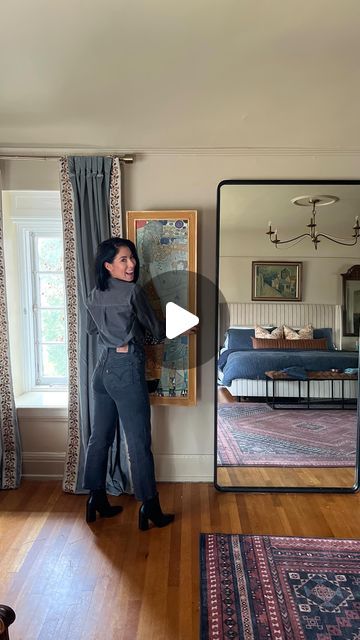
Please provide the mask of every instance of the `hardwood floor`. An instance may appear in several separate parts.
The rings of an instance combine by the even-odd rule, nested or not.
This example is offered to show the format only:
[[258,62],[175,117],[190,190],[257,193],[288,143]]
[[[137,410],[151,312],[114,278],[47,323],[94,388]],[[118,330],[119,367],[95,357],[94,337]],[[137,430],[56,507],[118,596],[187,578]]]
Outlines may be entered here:
[[237,398],[231,395],[229,391],[226,387],[219,387],[218,390],[217,394],[219,404],[220,403],[232,403],[237,402]]
[[356,481],[356,472],[355,467],[296,467],[278,467],[222,466],[218,466],[217,471],[217,482],[220,487],[234,487],[238,486],[255,487],[288,487],[339,488],[350,488],[354,486]]
[[137,528],[137,504],[131,496],[112,498],[112,503],[124,505],[124,513],[113,519],[102,519],[89,526],[84,521],[85,496],[62,494],[60,483],[23,481],[19,490],[0,492],[0,602],[14,607],[17,617],[10,629],[10,640],[99,640],[198,640],[199,633],[199,532],[216,532],[352,538],[360,538],[360,496],[356,494],[251,494],[219,493],[208,483],[188,483],[160,484],[159,488],[163,509],[176,512],[176,521],[166,528],[140,532]]

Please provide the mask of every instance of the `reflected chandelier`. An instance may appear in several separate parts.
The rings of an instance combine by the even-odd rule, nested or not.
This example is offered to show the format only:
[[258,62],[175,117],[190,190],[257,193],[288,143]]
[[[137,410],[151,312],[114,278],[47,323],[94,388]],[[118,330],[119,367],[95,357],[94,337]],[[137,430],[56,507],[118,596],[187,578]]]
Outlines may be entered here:
[[273,232],[270,220],[268,230],[266,233],[269,237],[270,241],[274,244],[276,248],[281,244],[285,244],[298,241],[299,242],[306,237],[310,237],[316,251],[321,237],[338,244],[348,246],[354,246],[360,236],[359,216],[355,216],[355,223],[353,226],[352,240],[337,238],[328,234],[317,232],[316,213],[317,215],[316,207],[324,206],[333,204],[339,200],[339,197],[328,195],[316,195],[314,196],[301,196],[291,199],[292,203],[299,206],[312,206],[312,211],[310,221],[308,225],[309,231],[294,237],[287,240],[279,240],[277,229]]

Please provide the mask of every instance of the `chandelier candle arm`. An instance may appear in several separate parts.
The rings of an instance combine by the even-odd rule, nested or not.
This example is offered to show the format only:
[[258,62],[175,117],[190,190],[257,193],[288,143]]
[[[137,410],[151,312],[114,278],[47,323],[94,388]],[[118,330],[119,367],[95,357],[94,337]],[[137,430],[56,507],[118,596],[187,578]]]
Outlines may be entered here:
[[336,239],[332,237],[322,233],[320,233],[316,236],[318,237],[322,237],[327,239],[335,243],[346,246],[355,246],[353,245],[357,244],[357,240],[359,236],[355,236],[354,235],[355,239],[353,242],[343,241],[339,239]]
[[[304,233],[294,237],[288,240],[272,239],[271,237],[270,239],[272,243],[277,245],[280,244],[285,244],[299,240],[305,237],[310,237],[311,239],[311,234],[309,233]],[[272,235],[275,235],[275,233],[276,232],[272,231]],[[267,232],[267,236],[269,233],[270,232]]]
[[317,230],[316,213],[317,214],[316,206],[323,206],[336,203],[340,200],[337,196],[323,195],[317,195],[315,196],[300,196],[291,200],[292,203],[300,206],[312,206],[312,211],[310,219],[310,223],[305,226],[311,231],[291,238],[287,240],[280,240],[278,237],[278,230],[273,231],[271,225],[271,220],[268,224],[268,230],[265,234],[269,236],[269,241],[277,247],[280,244],[286,244],[301,240],[306,237],[310,237],[316,251],[321,237],[338,244],[346,246],[354,246],[357,242],[360,235],[359,215],[355,215],[355,223],[352,227],[354,231],[351,237],[355,239],[353,241],[341,238],[337,238],[324,233],[319,233]]

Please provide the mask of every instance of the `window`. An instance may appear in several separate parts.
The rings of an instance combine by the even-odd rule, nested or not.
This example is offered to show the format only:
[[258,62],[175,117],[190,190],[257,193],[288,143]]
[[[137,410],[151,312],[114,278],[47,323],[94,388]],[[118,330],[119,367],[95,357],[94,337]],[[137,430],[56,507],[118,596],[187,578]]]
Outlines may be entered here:
[[19,282],[22,308],[22,327],[24,347],[23,362],[24,360],[23,387],[25,392],[49,388],[63,390],[67,387],[68,379],[67,350],[67,331],[64,276],[63,267],[63,241],[60,222],[51,220],[42,222],[30,220],[25,222],[18,223],[20,258]]
[[61,233],[32,231],[30,235],[30,255],[32,279],[31,285],[32,311],[32,319],[29,330],[33,327],[34,345],[34,370],[35,386],[48,385],[67,385],[67,347],[65,293],[64,286],[63,259],[63,243]]
[[42,391],[66,392],[68,380],[67,351],[67,331],[63,258],[63,237],[60,195],[60,191],[4,191],[2,194],[4,229],[4,251],[6,263],[6,281],[12,375],[15,395],[19,397],[34,392],[39,392],[44,396],[55,396]]

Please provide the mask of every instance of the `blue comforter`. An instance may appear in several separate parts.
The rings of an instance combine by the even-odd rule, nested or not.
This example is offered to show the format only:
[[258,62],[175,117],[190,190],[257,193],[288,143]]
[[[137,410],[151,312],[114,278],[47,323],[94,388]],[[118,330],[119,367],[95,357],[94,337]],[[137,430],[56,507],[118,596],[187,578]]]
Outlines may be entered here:
[[224,376],[222,382],[226,386],[230,386],[234,379],[242,379],[265,380],[265,371],[272,370],[281,370],[285,368],[296,366],[313,371],[325,371],[333,368],[337,368],[343,370],[350,367],[353,368],[358,368],[358,352],[335,351],[299,350],[254,350],[242,351],[229,349],[223,352],[219,358],[218,365]]

